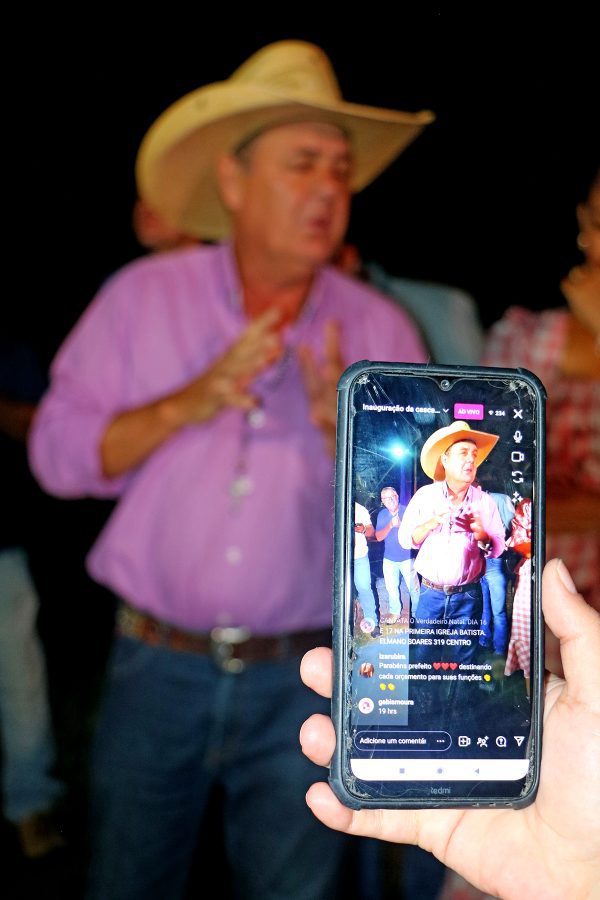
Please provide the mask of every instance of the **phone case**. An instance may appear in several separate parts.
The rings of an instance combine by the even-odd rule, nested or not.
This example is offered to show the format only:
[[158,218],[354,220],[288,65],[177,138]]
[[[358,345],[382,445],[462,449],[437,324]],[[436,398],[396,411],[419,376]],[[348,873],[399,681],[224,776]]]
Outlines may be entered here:
[[[349,808],[481,808],[500,807],[521,808],[533,802],[538,787],[542,734],[543,690],[543,623],[541,609],[541,578],[545,557],[545,412],[546,393],[544,386],[535,374],[527,370],[484,367],[394,363],[364,360],[351,365],[341,376],[338,387],[337,449],[336,454],[333,619],[334,678],[331,711],[336,733],[336,750],[330,765],[329,782],[336,796]],[[532,622],[531,724],[529,735],[530,766],[525,789],[517,796],[510,798],[502,796],[481,798],[432,796],[408,797],[386,796],[383,790],[376,797],[349,790],[348,784],[355,785],[353,774],[345,771],[352,736],[349,732],[350,686],[350,662],[353,641],[348,604],[352,602],[353,592],[348,583],[350,568],[350,542],[347,535],[354,503],[352,478],[353,420],[354,412],[351,408],[351,395],[355,385],[365,384],[370,379],[387,373],[404,376],[426,375],[453,383],[456,379],[505,380],[508,386],[515,377],[525,382],[535,398],[536,415],[535,444],[536,491],[533,530],[536,555],[532,562],[533,603]]]

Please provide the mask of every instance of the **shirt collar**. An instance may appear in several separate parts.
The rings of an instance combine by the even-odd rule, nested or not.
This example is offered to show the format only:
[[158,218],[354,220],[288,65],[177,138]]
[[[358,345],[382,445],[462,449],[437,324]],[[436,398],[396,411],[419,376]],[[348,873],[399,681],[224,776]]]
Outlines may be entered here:
[[[473,484],[470,484],[461,504],[467,502],[472,503],[474,499],[474,493],[475,489]],[[442,492],[445,498],[449,498],[449,491],[448,486],[446,480],[439,482],[442,486]]]
[[[239,318],[245,318],[242,302],[242,290],[239,273],[231,239],[226,239],[220,245],[221,268],[228,308]],[[286,330],[292,342],[312,320],[323,300],[324,294],[325,268],[321,268],[316,274],[308,297],[297,320]]]

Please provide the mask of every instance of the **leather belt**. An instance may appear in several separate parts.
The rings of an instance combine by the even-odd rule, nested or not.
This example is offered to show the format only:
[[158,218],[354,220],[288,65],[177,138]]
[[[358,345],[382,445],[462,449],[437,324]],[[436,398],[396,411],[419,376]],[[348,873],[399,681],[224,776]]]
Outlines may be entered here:
[[463,585],[442,585],[434,583],[421,576],[421,584],[428,588],[450,595],[467,591],[480,584],[480,578],[474,581]]
[[116,629],[119,634],[156,646],[161,646],[176,651],[196,653],[209,656],[224,671],[235,674],[244,670],[246,663],[274,660],[284,660],[301,656],[310,649],[319,646],[331,646],[331,629],[309,630],[274,636],[254,635],[246,627],[216,627],[209,633],[197,633],[175,627],[125,603],[120,603],[116,618]]

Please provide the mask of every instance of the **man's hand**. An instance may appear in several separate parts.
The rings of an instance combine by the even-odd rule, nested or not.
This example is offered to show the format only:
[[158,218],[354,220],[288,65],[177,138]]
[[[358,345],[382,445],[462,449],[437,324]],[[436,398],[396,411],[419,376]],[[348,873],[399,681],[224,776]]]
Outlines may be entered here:
[[420,546],[423,542],[429,533],[433,531],[450,519],[452,506],[449,502],[443,502],[435,509],[433,517],[423,522],[414,529],[411,536],[412,543],[416,546]]
[[325,325],[324,359],[322,363],[317,362],[311,349],[305,346],[299,348],[298,354],[309,402],[311,420],[323,433],[329,453],[334,457],[336,446],[337,398],[337,386],[339,379],[345,368],[340,347],[340,332],[338,323],[331,321]]
[[182,420],[182,424],[191,424],[204,421],[211,418],[224,407],[236,407],[249,410],[257,404],[249,386],[257,375],[274,363],[281,355],[283,346],[281,336],[276,329],[282,314],[276,309],[268,309],[265,313],[253,320],[240,337],[209,369],[169,399],[178,407],[177,414]]
[[[560,640],[566,682],[549,675],[546,691],[544,740],[540,785],[535,803],[522,810],[350,810],[342,805],[325,782],[312,785],[307,794],[307,802],[315,815],[329,827],[352,834],[373,837],[388,841],[418,844],[484,891],[498,897],[522,900],[523,896],[573,899],[598,897],[600,875],[600,617],[575,591],[566,567],[558,560],[549,561],[543,575],[543,608],[547,623]],[[328,766],[336,742],[331,720],[324,716],[311,716],[301,728],[300,740],[304,753],[317,764]],[[331,650],[319,647],[304,656],[301,667],[302,681],[324,696],[331,696],[332,666]]]
[[435,527],[448,521],[452,513],[453,508],[450,501],[447,500],[440,503],[434,510],[434,515],[431,521],[435,521]]
[[281,336],[277,329],[281,319],[281,313],[276,309],[269,309],[253,320],[238,339],[211,367],[180,390],[147,405],[121,413],[111,421],[102,439],[101,452],[103,471],[106,477],[116,477],[138,466],[166,440],[186,425],[197,424],[210,419],[226,406],[249,410],[257,404],[251,390],[252,380],[281,356],[283,344]]
[[457,525],[472,533],[477,541],[485,542],[489,540],[489,536],[482,524],[481,515],[478,509],[472,508],[461,517],[456,520]]

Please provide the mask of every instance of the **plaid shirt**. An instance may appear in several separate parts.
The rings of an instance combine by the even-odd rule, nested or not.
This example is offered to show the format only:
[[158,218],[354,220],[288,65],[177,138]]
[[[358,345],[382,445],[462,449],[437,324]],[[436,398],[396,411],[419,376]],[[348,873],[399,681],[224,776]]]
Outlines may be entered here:
[[[516,581],[512,612],[511,632],[506,661],[505,674],[509,675],[517,669],[522,669],[528,678],[530,673],[531,613],[531,562],[530,558],[522,557],[516,568]],[[523,546],[531,543],[531,512],[532,504],[530,499],[523,499],[518,505],[512,524],[512,534],[507,544],[511,546]]]
[[[548,394],[547,417],[547,481],[566,489],[571,488],[600,493],[600,383],[591,379],[567,378],[561,374],[560,364],[567,336],[569,313],[561,308],[536,312],[519,307],[511,307],[490,329],[482,361],[484,365],[528,368],[544,382]],[[591,604],[600,610],[600,549],[596,535],[565,533],[547,534],[547,558],[560,556],[569,568],[577,586]]]

